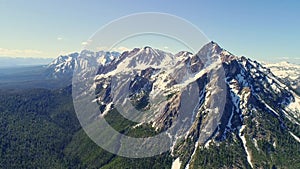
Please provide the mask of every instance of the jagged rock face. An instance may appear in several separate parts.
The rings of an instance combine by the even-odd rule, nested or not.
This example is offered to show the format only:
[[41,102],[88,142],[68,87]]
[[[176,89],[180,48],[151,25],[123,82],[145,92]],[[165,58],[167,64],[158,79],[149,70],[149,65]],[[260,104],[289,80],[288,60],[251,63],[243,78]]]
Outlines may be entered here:
[[[274,148],[273,142],[281,142],[271,132],[282,132],[285,137],[289,137],[292,143],[299,144],[300,104],[300,98],[284,84],[282,84],[272,72],[257,62],[247,58],[235,56],[220,47],[216,43],[212,42],[204,46],[196,55],[186,52],[181,52],[175,55],[147,47],[126,52],[119,57],[106,64],[99,66],[95,80],[96,89],[95,94],[100,107],[101,114],[104,116],[118,105],[125,108],[124,99],[128,98],[130,104],[143,114],[139,119],[141,124],[147,124],[159,131],[169,131],[175,143],[170,149],[174,157],[179,157],[182,165],[192,168],[197,168],[201,153],[207,151],[211,148],[219,150],[221,145],[234,148],[235,152],[243,153],[235,164],[220,166],[225,168],[246,167],[262,167],[263,163],[256,157],[262,153],[264,148],[268,150]],[[279,154],[282,147],[277,146]]]
[[118,52],[107,52],[103,51],[95,52],[84,50],[79,53],[75,52],[68,55],[62,56],[60,56],[54,60],[47,66],[46,75],[46,76],[50,78],[61,79],[71,79],[75,68],[81,67],[81,69],[86,69],[86,65],[92,66],[96,66],[108,64],[120,55]]
[[63,77],[64,75],[71,76],[75,67],[76,63],[76,59],[79,55],[79,53],[72,53],[72,54],[65,56],[60,56],[56,59],[51,62],[47,67],[48,77],[52,77],[57,78]]
[[139,65],[156,66],[160,66],[162,63],[162,61],[167,59],[171,60],[173,56],[164,52],[159,50],[155,50],[150,47],[145,47],[142,49],[135,49],[133,50],[137,52],[132,55],[129,55],[130,59],[131,58],[127,66],[130,67],[136,67]]

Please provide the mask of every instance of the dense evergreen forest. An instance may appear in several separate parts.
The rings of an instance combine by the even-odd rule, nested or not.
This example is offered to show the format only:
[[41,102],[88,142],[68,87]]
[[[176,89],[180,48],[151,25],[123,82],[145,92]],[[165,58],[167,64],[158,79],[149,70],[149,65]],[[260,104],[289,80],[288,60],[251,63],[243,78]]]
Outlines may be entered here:
[[[74,111],[71,94],[71,86],[66,88],[54,90],[42,89],[26,89],[0,90],[0,168],[92,168],[170,168],[172,161],[168,153],[156,157],[140,159],[130,159],[122,157],[118,157],[112,154],[107,152],[99,147],[85,134],[81,128]],[[110,121],[116,127],[120,126],[113,116]],[[126,125],[128,123],[121,123]]]

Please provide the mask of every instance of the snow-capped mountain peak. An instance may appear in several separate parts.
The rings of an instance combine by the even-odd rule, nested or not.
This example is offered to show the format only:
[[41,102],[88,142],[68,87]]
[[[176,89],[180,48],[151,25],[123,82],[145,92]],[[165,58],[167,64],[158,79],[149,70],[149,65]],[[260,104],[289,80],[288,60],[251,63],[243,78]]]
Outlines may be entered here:
[[52,61],[47,67],[47,75],[48,77],[61,78],[71,79],[73,74],[74,69],[78,66],[82,66],[83,67],[88,64],[88,63],[93,65],[96,66],[104,65],[109,63],[116,58],[120,56],[120,53],[116,52],[100,51],[96,52],[88,50],[83,50],[79,53],[75,52],[68,55],[62,55]]
[[62,55],[57,58],[50,63],[47,67],[49,68],[47,69],[54,69],[54,72],[57,73],[65,73],[65,72],[73,70],[75,68],[74,65],[76,59],[79,55],[80,54],[76,52],[68,55]]
[[[91,90],[97,90],[95,98],[100,107],[100,117],[105,116],[113,110],[118,111],[125,110],[124,117],[133,121],[140,121],[139,125],[151,126],[157,131],[167,131],[174,143],[170,150],[175,158],[179,158],[183,166],[188,167],[198,158],[197,154],[203,150],[218,146],[226,141],[226,146],[241,145],[239,149],[244,153],[245,165],[251,167],[255,167],[257,159],[252,155],[256,150],[248,145],[257,145],[258,149],[262,149],[261,145],[256,143],[280,141],[275,137],[270,138],[272,132],[283,132],[293,143],[297,143],[299,125],[300,109],[300,97],[294,92],[267,68],[258,62],[245,57],[238,57],[223,49],[213,41],[201,48],[195,55],[188,52],[180,52],[174,55],[150,47],[138,48],[125,52],[118,58],[100,68],[94,84]],[[133,116],[126,114],[126,110],[134,109],[150,113],[141,117],[138,113]],[[170,66],[168,70],[163,69],[166,64]],[[126,107],[128,101],[132,107]]]
[[[133,52],[128,55],[128,59],[130,60],[126,66],[126,67],[130,68],[143,65],[144,66],[151,66],[155,67],[156,66],[160,66],[163,64],[168,64],[173,58],[173,54],[164,52],[164,51],[158,49],[154,49],[148,46],[146,46],[146,47],[132,50],[137,52]],[[128,61],[125,58],[124,62]]]
[[[299,80],[300,67],[286,62],[277,64],[262,64],[257,61],[241,56],[236,56],[222,48],[216,42],[210,42],[204,46],[195,54],[185,51],[174,54],[155,49],[148,46],[127,51],[122,54],[102,51],[96,52],[86,50],[65,56],[61,56],[48,65],[49,75],[59,78],[67,75],[70,79],[75,68],[81,68],[78,77],[78,86],[84,86],[73,90],[79,94],[92,93],[92,103],[96,103],[98,114],[87,117],[105,117],[112,113],[121,112],[124,117],[137,124],[128,128],[132,130],[141,127],[157,132],[166,131],[173,144],[169,149],[173,158],[178,160],[184,168],[197,168],[195,162],[211,152],[229,153],[228,160],[232,160],[230,155],[238,156],[239,161],[233,161],[229,165],[223,164],[228,168],[238,168],[242,166],[246,168],[263,168],[265,163],[260,161],[261,157],[270,158],[276,162],[276,155],[286,151],[281,148],[285,145],[292,145],[297,148],[300,135],[300,90],[296,91]],[[95,68],[97,73],[90,78],[88,74],[89,68]],[[91,86],[85,83],[84,79],[92,79]]]

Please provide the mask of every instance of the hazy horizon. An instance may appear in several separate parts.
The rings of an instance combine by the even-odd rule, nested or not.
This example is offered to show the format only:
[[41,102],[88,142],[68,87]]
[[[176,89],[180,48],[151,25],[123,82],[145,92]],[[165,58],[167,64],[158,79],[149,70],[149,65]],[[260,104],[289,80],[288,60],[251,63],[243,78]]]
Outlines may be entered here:
[[[76,52],[79,53],[82,51],[74,51],[68,53],[60,54],[55,57],[37,57],[7,56],[0,56],[0,68],[11,67],[29,66],[42,65],[46,65],[50,63],[52,61],[60,56],[63,56],[71,54]],[[290,59],[286,57],[276,57],[270,58],[273,60],[263,59],[259,60],[255,58],[246,56],[244,55],[237,55],[239,57],[244,56],[253,60],[256,60],[260,62],[267,63],[273,63],[288,62],[288,63],[300,65],[300,57],[298,60],[297,58],[293,61]],[[157,49],[161,50],[175,54],[181,51],[187,51],[193,53],[192,51],[186,50],[179,50],[175,52],[173,51],[167,50],[169,49],[165,47],[160,48],[156,46],[154,47],[150,45],[145,45],[141,46],[135,46],[131,48],[126,48],[122,46],[118,46],[116,47],[112,50],[110,51],[122,53],[123,52],[132,50],[135,48],[142,48],[146,46],[149,46],[155,49]],[[107,50],[98,50],[94,52],[103,51],[109,51]],[[26,61],[23,64],[22,61]],[[231,54],[236,55],[234,53]],[[227,50],[226,48],[223,49]],[[227,51],[231,52],[230,50]],[[15,63],[13,62],[18,61]],[[81,49],[84,50],[86,49]]]

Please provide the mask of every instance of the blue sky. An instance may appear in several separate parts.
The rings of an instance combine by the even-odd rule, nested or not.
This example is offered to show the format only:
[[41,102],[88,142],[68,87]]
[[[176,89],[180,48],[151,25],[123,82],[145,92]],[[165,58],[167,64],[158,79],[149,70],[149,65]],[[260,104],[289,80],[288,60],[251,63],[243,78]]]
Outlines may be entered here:
[[129,14],[140,12],[161,12],[173,14],[183,18],[191,22],[201,29],[210,39],[215,41],[229,51],[237,55],[242,55],[259,60],[274,61],[286,60],[295,63],[300,63],[300,53],[299,49],[300,43],[300,2],[295,0],[288,1],[270,0],[243,1],[235,0],[227,0],[203,1],[199,0],[189,1],[165,0],[108,0],[104,1],[90,0],[85,1],[73,0],[53,0],[49,1],[29,0],[0,0],[0,18],[1,22],[0,29],[0,56],[51,57],[55,57],[61,54],[82,50],[82,42],[86,41],[96,30],[110,21]]

